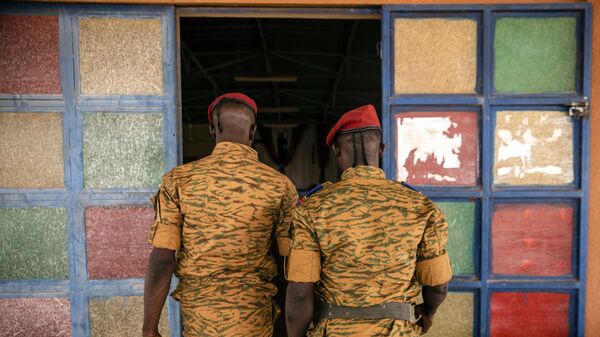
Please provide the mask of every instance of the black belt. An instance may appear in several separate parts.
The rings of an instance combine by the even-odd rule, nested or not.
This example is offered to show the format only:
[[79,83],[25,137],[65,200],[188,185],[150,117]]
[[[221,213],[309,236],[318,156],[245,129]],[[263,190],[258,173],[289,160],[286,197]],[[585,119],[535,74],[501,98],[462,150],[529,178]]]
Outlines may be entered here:
[[322,303],[318,315],[319,319],[335,318],[356,319],[360,320],[381,319],[390,319],[403,320],[412,322],[416,322],[413,304],[410,303],[394,302],[374,306],[366,307],[350,307],[338,306],[327,303]]

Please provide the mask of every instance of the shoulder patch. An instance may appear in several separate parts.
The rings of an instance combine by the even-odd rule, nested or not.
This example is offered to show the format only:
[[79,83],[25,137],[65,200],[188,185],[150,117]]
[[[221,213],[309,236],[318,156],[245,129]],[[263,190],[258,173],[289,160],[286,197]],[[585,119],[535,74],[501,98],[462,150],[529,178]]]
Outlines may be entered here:
[[330,182],[326,182],[316,186],[307,192],[307,194],[300,199],[299,200],[297,204],[298,206],[312,195],[320,191],[327,186],[331,184]]

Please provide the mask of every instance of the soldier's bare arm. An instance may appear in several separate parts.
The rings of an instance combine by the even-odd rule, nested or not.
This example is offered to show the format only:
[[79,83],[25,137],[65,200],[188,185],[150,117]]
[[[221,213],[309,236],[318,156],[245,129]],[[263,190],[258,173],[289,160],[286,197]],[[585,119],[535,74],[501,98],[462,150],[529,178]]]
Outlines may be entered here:
[[310,282],[289,282],[286,295],[286,324],[288,337],[300,337],[304,336],[311,322],[313,316],[314,300],[314,283]]
[[169,249],[159,248],[153,248],[149,256],[145,278],[144,293],[144,310],[143,337],[153,337],[160,336],[158,328],[161,312],[169,292],[171,280],[176,265],[175,256],[175,251]]
[[446,298],[448,291],[448,283],[436,286],[422,286],[422,296],[425,303],[415,306],[415,315],[421,317],[418,323],[422,328],[422,334],[426,333],[429,330],[433,323],[433,318],[439,306]]

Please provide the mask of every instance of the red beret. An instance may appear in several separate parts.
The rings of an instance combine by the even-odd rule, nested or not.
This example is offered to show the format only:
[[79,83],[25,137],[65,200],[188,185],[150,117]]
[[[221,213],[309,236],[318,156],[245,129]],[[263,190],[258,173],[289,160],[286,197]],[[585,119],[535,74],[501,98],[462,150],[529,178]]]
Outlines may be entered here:
[[378,118],[377,113],[373,105],[365,105],[345,113],[332,128],[328,134],[326,139],[326,143],[329,147],[333,142],[337,134],[341,132],[364,129],[365,128],[381,128],[380,122]]
[[223,101],[234,101],[245,105],[249,107],[256,115],[257,111],[257,106],[254,100],[244,94],[240,93],[227,93],[218,97],[209,105],[208,110],[208,116],[209,124],[213,123],[212,122],[212,114],[214,107],[218,104]]

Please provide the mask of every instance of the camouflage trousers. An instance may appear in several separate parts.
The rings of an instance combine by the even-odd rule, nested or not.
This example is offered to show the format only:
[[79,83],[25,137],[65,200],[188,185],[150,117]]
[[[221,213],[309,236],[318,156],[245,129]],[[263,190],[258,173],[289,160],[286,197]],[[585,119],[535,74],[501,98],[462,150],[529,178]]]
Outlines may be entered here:
[[389,319],[375,320],[360,320],[338,319],[326,319],[320,321],[315,327],[308,332],[308,337],[416,337],[420,336],[421,328],[416,324],[406,321]]
[[278,310],[272,300],[276,290],[275,286],[269,283],[257,284],[252,285],[242,284],[238,281],[223,283],[197,284],[184,281],[180,283],[177,289],[173,294],[174,298],[179,301],[183,320],[183,333],[185,337],[271,337],[273,333],[273,324],[278,314]]

